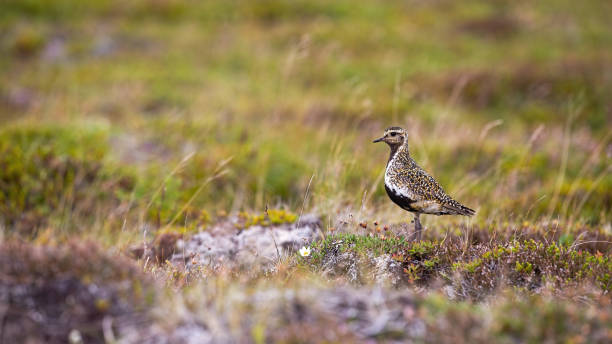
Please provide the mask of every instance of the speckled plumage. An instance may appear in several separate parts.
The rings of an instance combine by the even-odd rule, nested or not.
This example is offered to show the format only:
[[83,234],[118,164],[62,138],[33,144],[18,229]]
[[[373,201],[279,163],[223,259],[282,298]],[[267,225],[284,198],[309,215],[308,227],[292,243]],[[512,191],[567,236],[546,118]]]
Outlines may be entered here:
[[414,213],[417,236],[420,240],[420,227],[419,214],[448,215],[460,215],[471,216],[475,214],[473,210],[461,204],[447,195],[440,185],[412,159],[409,153],[406,131],[398,127],[390,127],[385,132],[384,136],[374,142],[384,141],[390,146],[391,150],[384,177],[385,188],[391,200],[403,209]]

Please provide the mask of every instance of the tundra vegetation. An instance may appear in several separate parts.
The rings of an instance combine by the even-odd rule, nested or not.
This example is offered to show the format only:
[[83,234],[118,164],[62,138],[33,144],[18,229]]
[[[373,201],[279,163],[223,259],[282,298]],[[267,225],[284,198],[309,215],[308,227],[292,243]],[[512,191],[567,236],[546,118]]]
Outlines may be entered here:
[[[0,343],[194,342],[297,343],[381,342],[466,343],[609,343],[612,339],[612,130],[612,29],[609,23],[612,3],[605,1],[372,1],[276,0],[253,1],[103,0],[84,1],[3,0],[0,9]],[[412,156],[453,196],[478,212],[474,218],[422,216],[425,230],[422,242],[411,241],[411,216],[388,201],[382,181],[388,150],[371,142],[389,125],[400,125],[408,131]]]

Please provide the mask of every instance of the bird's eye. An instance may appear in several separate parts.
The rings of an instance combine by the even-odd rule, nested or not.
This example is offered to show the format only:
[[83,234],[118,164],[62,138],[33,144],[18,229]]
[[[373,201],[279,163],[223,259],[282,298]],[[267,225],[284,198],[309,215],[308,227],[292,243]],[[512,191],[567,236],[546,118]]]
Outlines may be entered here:
[[393,132],[389,134],[393,137],[394,137],[398,134],[395,132]]

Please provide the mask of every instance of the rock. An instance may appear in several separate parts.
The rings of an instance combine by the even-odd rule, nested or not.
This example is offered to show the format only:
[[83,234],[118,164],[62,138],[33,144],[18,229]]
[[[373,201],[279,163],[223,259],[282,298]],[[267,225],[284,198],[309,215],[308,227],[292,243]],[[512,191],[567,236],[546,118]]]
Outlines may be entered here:
[[359,268],[358,256],[353,251],[347,251],[339,254],[333,252],[326,256],[323,265],[323,275],[327,277],[340,276],[347,276],[349,283],[357,283],[361,280],[361,276]]
[[[177,325],[166,333],[146,336],[153,339],[149,343],[228,343],[249,342],[258,323],[265,325],[265,342],[285,342],[289,339],[297,338],[309,342],[339,342],[343,339],[349,342],[368,342],[379,341],[391,343],[422,342],[427,334],[425,321],[420,317],[414,295],[410,290],[396,290],[377,286],[363,287],[323,288],[311,285],[302,285],[287,289],[283,287],[271,285],[257,285],[254,289],[229,287],[223,292],[224,296],[220,298],[217,293],[196,303],[194,307],[185,308]],[[203,312],[199,305],[209,308],[211,312]],[[231,326],[239,319],[242,326]],[[326,331],[327,328],[333,328],[333,331]]]
[[[399,286],[403,282],[402,277],[404,274],[400,263],[392,259],[390,255],[383,255],[376,257],[371,256],[365,257],[360,257],[353,251],[348,250],[344,252],[340,252],[339,248],[342,242],[338,242],[335,248],[330,249],[326,254],[323,263],[323,275],[328,277],[339,276],[346,276],[350,283],[361,283],[363,273],[367,273],[377,284],[382,285],[388,284],[392,286]],[[374,267],[371,271],[362,272],[361,266]]]
[[341,240],[331,243],[333,247],[326,252],[324,258],[323,257],[322,270],[323,276],[329,277],[340,276],[347,276],[350,283],[357,283],[361,280],[361,275],[358,262],[359,258],[355,252],[350,250],[343,252],[339,251],[342,245],[342,241]]
[[373,276],[375,281],[379,284],[391,284],[393,287],[398,285],[402,282],[402,278],[403,273],[402,268],[400,263],[391,258],[392,255],[386,254],[378,257],[372,258],[373,263],[374,267]]
[[213,338],[212,334],[208,331],[205,327],[195,323],[186,323],[176,328],[170,335],[169,342],[172,343],[198,344],[213,343],[218,342],[219,339]]
[[187,268],[194,266],[205,266],[216,268],[222,266],[249,266],[259,264],[266,265],[276,262],[279,258],[296,252],[300,247],[309,245],[321,236],[320,223],[317,217],[313,215],[304,215],[297,223],[269,226],[265,227],[257,225],[241,230],[221,224],[204,232],[197,234],[183,242],[180,252],[173,255],[172,262],[184,262]]

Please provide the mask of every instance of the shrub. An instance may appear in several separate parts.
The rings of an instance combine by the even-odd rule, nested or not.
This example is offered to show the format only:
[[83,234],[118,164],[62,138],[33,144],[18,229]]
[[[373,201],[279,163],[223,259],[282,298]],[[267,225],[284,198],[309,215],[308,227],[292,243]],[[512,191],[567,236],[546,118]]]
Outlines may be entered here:
[[9,230],[29,235],[35,233],[36,229],[54,219],[58,219],[64,214],[89,216],[99,207],[103,205],[116,206],[119,202],[119,197],[132,189],[134,181],[130,176],[112,171],[103,164],[107,151],[106,142],[106,132],[98,128],[79,129],[75,128],[39,127],[11,127],[0,132],[0,218]]

